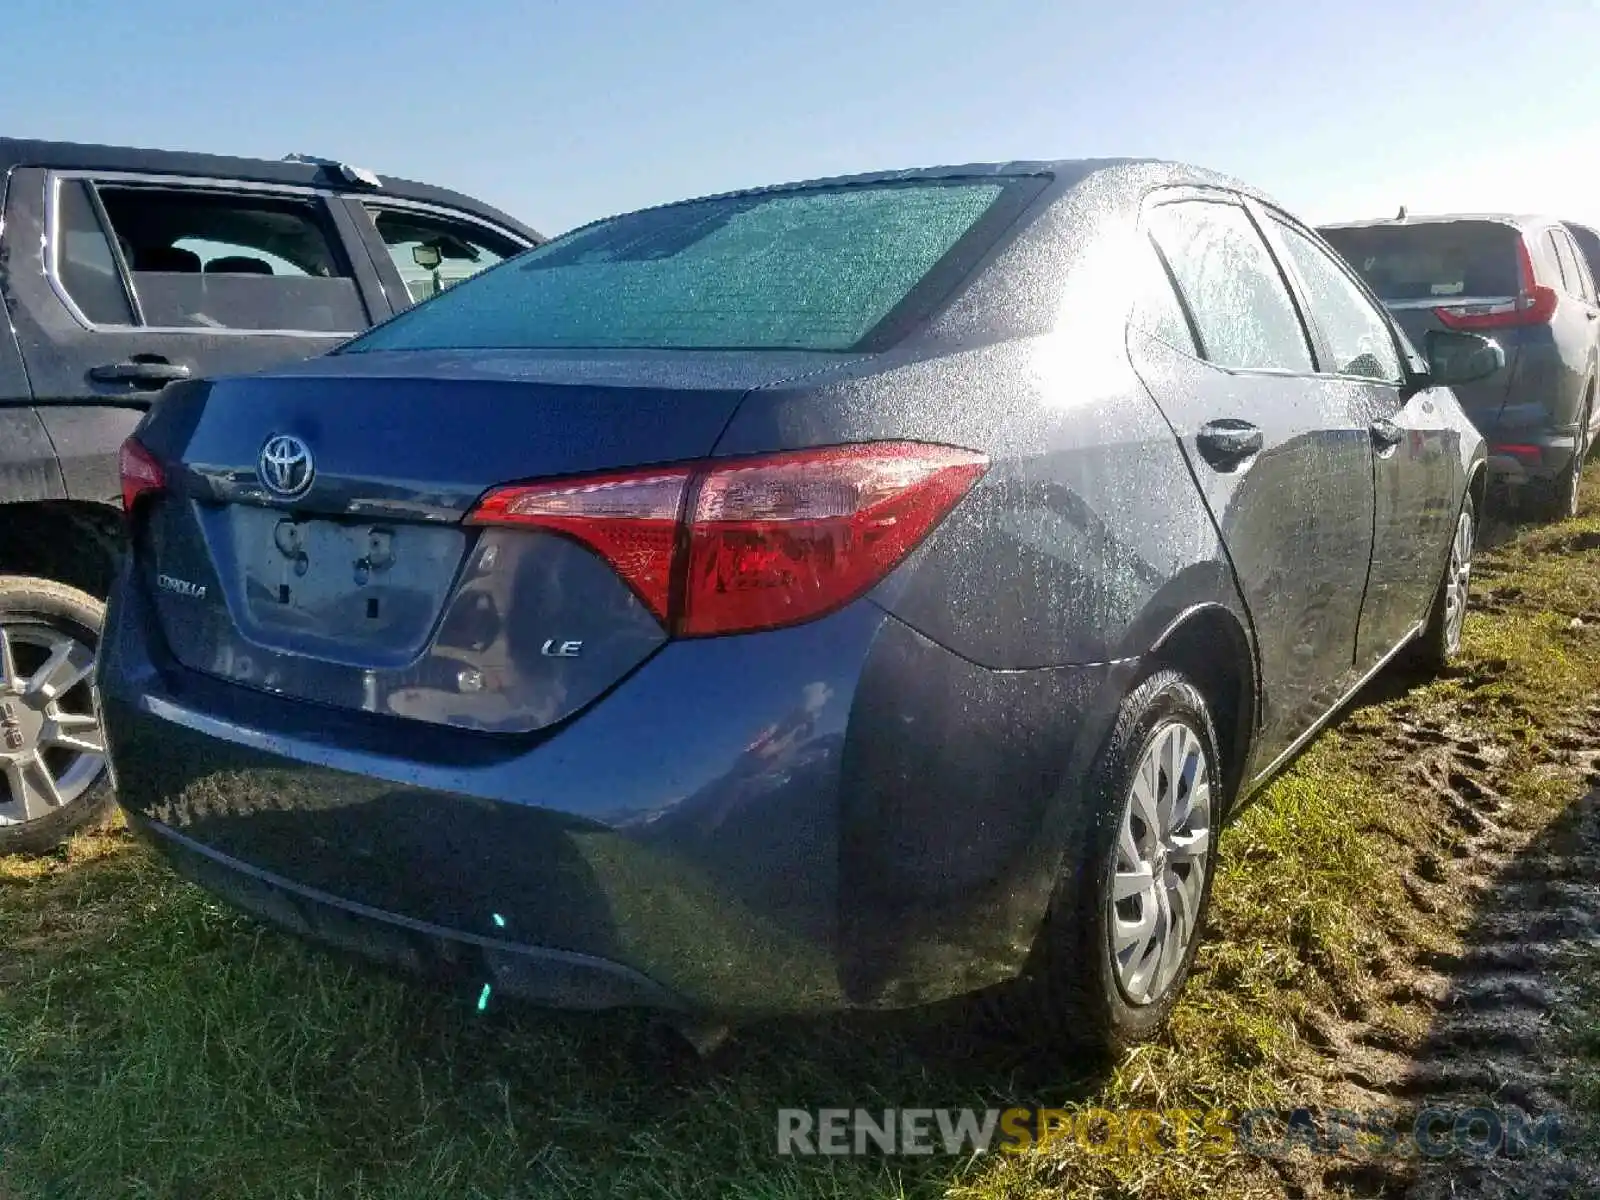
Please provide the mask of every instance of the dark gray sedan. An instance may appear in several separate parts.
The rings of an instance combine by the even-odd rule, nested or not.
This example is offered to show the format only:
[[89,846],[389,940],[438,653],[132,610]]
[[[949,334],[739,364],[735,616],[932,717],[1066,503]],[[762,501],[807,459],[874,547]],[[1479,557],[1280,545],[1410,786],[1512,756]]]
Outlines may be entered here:
[[123,479],[135,550],[113,596],[98,676],[123,806],[183,870],[241,906],[308,934],[537,1001],[732,1013],[914,1005],[992,985],[1029,1033],[1126,1043],[1156,1030],[1183,984],[1204,923],[1220,825],[1366,680],[1403,651],[1437,667],[1460,645],[1485,448],[1446,385],[1498,369],[1499,348],[1475,334],[1435,331],[1419,360],[1375,299],[1319,237],[1261,195],[1219,176],[1167,163],[1072,161],[910,171],[769,188],[667,206],[595,223],[454,287],[323,358],[266,374],[175,385],[123,449]]

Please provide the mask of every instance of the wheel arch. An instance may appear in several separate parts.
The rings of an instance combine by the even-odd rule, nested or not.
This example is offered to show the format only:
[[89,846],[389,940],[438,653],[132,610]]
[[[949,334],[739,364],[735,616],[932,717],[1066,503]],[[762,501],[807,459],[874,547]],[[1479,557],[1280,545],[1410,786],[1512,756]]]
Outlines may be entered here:
[[90,501],[42,500],[8,504],[0,508],[0,575],[30,575],[65,583],[102,600],[106,597],[123,553],[124,539],[118,507]]
[[1230,808],[1237,803],[1254,740],[1259,704],[1259,683],[1254,650],[1246,629],[1235,613],[1219,602],[1196,605],[1173,620],[1155,641],[1148,656],[1146,674],[1167,666],[1188,676],[1205,697],[1210,708],[1222,763],[1225,791]]

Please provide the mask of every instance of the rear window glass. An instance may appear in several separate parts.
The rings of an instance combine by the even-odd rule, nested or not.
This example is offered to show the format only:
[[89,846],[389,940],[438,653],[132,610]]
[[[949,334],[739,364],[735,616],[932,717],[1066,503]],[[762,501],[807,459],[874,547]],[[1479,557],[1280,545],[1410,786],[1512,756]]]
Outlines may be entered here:
[[1347,259],[1379,297],[1387,301],[1425,300],[1449,297],[1499,297],[1516,295],[1520,288],[1520,270],[1517,252],[1519,232],[1508,226],[1486,221],[1457,221],[1437,223],[1322,229],[1323,236]]
[[810,189],[693,202],[614,218],[553,241],[445,292],[348,345],[344,351],[521,348],[532,349],[851,349],[907,298],[1006,190],[1022,179],[919,182]]

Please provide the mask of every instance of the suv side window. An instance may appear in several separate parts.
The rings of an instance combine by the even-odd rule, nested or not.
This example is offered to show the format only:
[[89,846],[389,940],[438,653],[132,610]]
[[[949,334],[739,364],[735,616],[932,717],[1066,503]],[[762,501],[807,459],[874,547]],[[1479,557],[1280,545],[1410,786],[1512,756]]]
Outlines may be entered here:
[[[356,284],[321,202],[315,198],[257,192],[242,193],[154,184],[62,180],[57,213],[60,284],[91,323],[179,330],[301,331],[319,333],[356,333],[371,324]],[[85,263],[104,263],[107,231],[102,214],[121,254],[119,282],[133,307],[115,309]]]
[[366,205],[381,238],[405,284],[413,304],[426,299],[528,248],[523,244],[480,225],[400,207],[386,209],[376,204]]
[[1264,242],[1243,207],[1227,201],[1180,201],[1159,206],[1149,213],[1148,225],[1169,264],[1198,331],[1203,357],[1220,367],[1310,372],[1314,369],[1309,345],[1287,288]]
[[1390,325],[1340,265],[1316,243],[1293,226],[1273,216],[1273,221],[1288,259],[1304,288],[1311,316],[1328,345],[1333,360],[1323,366],[1331,373],[1364,377],[1396,385],[1404,380],[1402,365]]
[[1563,256],[1564,269],[1568,270],[1569,278],[1573,283],[1573,292],[1591,305],[1595,299],[1592,278],[1584,258],[1572,237],[1565,230],[1557,230],[1556,234]]
[[1568,257],[1566,248],[1562,246],[1555,230],[1546,230],[1544,239],[1549,256],[1557,265],[1562,290],[1569,295],[1577,296],[1579,291],[1575,266]]
[[91,189],[85,181],[70,179],[61,182],[57,195],[58,229],[53,258],[53,273],[86,319],[95,324],[121,326],[134,325],[134,315],[112,244],[102,225]]

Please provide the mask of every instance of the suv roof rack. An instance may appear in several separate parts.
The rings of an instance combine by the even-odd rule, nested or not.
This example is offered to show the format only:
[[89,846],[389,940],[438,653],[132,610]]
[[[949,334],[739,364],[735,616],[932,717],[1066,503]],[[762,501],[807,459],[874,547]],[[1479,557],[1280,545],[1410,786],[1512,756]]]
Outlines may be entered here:
[[334,170],[348,183],[373,188],[382,188],[383,184],[379,176],[369,169],[355,166],[334,159],[297,153],[285,155],[283,161],[310,164],[326,167]]

